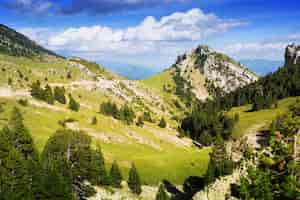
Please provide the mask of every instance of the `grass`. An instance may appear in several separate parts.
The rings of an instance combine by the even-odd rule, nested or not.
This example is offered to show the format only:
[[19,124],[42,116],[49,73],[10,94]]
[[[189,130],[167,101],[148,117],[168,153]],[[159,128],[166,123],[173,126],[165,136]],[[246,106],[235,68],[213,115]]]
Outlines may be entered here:
[[[104,155],[107,163],[107,168],[115,160],[119,163],[123,176],[127,179],[128,170],[132,162],[137,165],[143,184],[156,185],[165,178],[177,184],[182,184],[186,177],[193,175],[203,175],[207,167],[209,156],[209,149],[200,150],[196,148],[188,147],[187,148],[179,147],[155,136],[153,132],[159,131],[168,134],[178,134],[174,130],[161,129],[155,124],[148,124],[143,128],[133,126],[128,126],[123,123],[97,113],[91,109],[83,108],[78,113],[67,110],[65,112],[57,111],[46,108],[29,105],[25,107],[20,106],[15,100],[0,98],[0,102],[4,104],[5,111],[0,114],[0,127],[6,124],[13,106],[18,106],[21,110],[24,117],[24,122],[26,126],[30,131],[34,139],[37,149],[41,152],[49,138],[57,129],[61,128],[57,121],[69,118],[73,118],[77,120],[80,127],[90,128],[100,133],[113,134],[125,140],[121,142],[113,141],[109,143],[101,142]],[[138,143],[135,139],[128,137],[127,133],[133,133],[138,135],[145,140],[159,145],[161,149],[156,149],[149,145]],[[97,125],[91,125],[90,120],[93,116],[97,116],[98,121]],[[65,105],[56,104],[57,107],[65,108]]]
[[261,124],[262,125],[267,125],[271,123],[276,117],[288,111],[288,107],[296,101],[296,97],[290,97],[292,98],[287,98],[279,101],[278,103],[278,107],[276,108],[262,110],[255,112],[249,112],[250,108],[251,110],[251,105],[242,106],[240,107],[236,107],[230,110],[228,113],[229,116],[234,116],[235,114],[239,114],[239,121],[236,126],[234,130],[233,135],[234,138],[238,138],[240,137],[250,129],[257,125]]

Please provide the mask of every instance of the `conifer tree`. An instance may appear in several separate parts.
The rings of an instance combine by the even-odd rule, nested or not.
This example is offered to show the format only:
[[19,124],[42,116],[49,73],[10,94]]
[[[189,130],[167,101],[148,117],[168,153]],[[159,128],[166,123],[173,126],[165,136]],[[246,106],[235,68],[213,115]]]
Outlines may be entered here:
[[130,189],[132,192],[133,193],[138,195],[141,194],[142,191],[140,179],[138,172],[134,164],[132,164],[132,166],[129,172],[128,185]]
[[37,155],[36,149],[35,149],[33,140],[28,130],[25,126],[23,122],[23,117],[20,111],[17,107],[14,107],[12,111],[10,119],[8,124],[8,128],[4,129],[4,134],[5,132],[10,142],[13,147],[14,147],[23,155],[26,160],[30,157],[34,159],[36,159]]
[[77,112],[78,112],[80,108],[80,104],[76,102],[74,98],[73,98],[71,94],[69,94],[69,108],[74,111]]
[[112,186],[117,188],[121,188],[122,176],[117,163],[118,162],[114,161],[111,168],[110,173],[110,178],[111,184]]
[[54,103],[54,97],[53,92],[50,86],[47,84],[45,87],[45,88],[43,92],[43,97],[44,101],[45,101],[49,104],[53,105]]
[[96,149],[92,154],[91,166],[90,171],[90,178],[93,184],[98,185],[104,185],[108,184],[107,175],[105,168],[105,163],[104,158],[102,153],[101,148],[99,144],[98,143]]
[[55,100],[62,104],[66,104],[65,89],[64,87],[55,87],[54,90],[54,96]]
[[12,148],[9,152],[7,157],[6,159],[2,161],[2,165],[5,170],[4,169],[4,174],[1,175],[4,180],[0,181],[4,183],[4,184],[0,186],[0,193],[1,199],[7,200],[16,199],[32,200],[33,198],[33,194],[31,190],[30,177],[30,176],[27,170],[26,162],[23,157],[16,149]]
[[165,187],[161,184],[160,183],[158,191],[156,195],[155,200],[168,200],[170,199],[164,188]]

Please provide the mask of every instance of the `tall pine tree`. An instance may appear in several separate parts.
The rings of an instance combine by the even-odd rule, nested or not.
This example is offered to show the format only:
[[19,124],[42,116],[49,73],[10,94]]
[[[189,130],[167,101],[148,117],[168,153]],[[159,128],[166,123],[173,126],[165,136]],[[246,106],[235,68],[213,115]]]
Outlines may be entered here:
[[141,194],[142,191],[140,178],[137,170],[134,164],[132,164],[132,166],[129,172],[128,185],[130,189],[132,192],[133,193],[138,195]]
[[121,173],[119,169],[119,167],[116,161],[114,161],[111,168],[110,173],[110,178],[111,184],[112,186],[117,188],[121,188],[122,177]]

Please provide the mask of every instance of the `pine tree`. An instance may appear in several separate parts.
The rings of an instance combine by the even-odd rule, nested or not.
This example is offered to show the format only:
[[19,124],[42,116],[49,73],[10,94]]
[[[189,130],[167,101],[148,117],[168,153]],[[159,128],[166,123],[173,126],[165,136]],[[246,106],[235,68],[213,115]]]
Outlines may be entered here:
[[93,152],[92,157],[90,171],[90,178],[93,184],[98,185],[106,185],[108,184],[107,175],[105,168],[105,163],[104,158],[102,153],[101,148],[99,144],[97,144],[96,150]]
[[54,97],[51,87],[47,84],[45,87],[44,91],[43,92],[43,97],[44,101],[45,101],[49,104],[53,105],[54,103]]
[[42,99],[42,92],[41,85],[39,80],[35,81],[37,82],[32,83],[30,87],[31,87],[31,88],[30,92],[32,97],[39,99]]
[[162,128],[166,128],[167,124],[164,118],[161,118],[160,122],[159,122],[158,126]]
[[66,104],[65,89],[64,87],[55,87],[54,90],[54,96],[55,100],[62,104]]
[[111,185],[114,187],[119,188],[121,188],[122,176],[117,163],[115,160],[114,163],[112,165],[110,172]]
[[75,101],[75,100],[71,95],[70,93],[69,96],[69,108],[74,111],[77,112],[78,112],[80,108],[80,104]]
[[160,183],[158,191],[156,195],[155,200],[168,200],[170,199],[164,188],[165,187],[161,184]]
[[40,189],[39,193],[36,194],[36,199],[42,200],[46,199],[65,200],[73,200],[72,187],[71,177],[70,173],[67,173],[68,168],[67,165],[69,164],[62,159],[57,159],[55,160],[51,160],[43,170],[42,168],[42,173],[40,176]]
[[142,191],[140,179],[138,172],[134,164],[132,164],[132,166],[129,172],[128,185],[130,189],[132,192],[133,193],[138,195],[141,194]]
[[1,199],[8,200],[18,200],[16,199],[32,200],[33,198],[33,194],[31,190],[30,177],[27,170],[26,162],[23,157],[16,149],[12,148],[9,152],[7,157],[6,159],[2,161],[2,165],[5,170],[2,178],[5,178],[1,182],[5,183],[4,184],[0,186],[0,193]]
[[11,117],[8,124],[8,128],[4,130],[8,138],[10,143],[14,147],[23,155],[26,160],[30,157],[34,159],[38,158],[37,157],[37,153],[35,148],[33,140],[28,130],[25,126],[23,122],[23,117],[20,111],[17,107],[14,107],[11,114]]

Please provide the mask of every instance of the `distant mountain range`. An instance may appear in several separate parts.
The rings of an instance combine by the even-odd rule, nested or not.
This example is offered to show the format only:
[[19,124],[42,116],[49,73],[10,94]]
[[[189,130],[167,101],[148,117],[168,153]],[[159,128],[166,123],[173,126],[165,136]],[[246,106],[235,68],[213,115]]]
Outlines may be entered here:
[[139,80],[144,79],[160,72],[161,70],[156,68],[144,66],[140,66],[136,65],[128,64],[113,62],[103,61],[99,61],[98,63],[104,66],[111,71],[117,74],[125,77],[131,80]]
[[[105,66],[105,67],[113,72],[125,77],[126,77],[131,80],[140,80],[154,75],[160,72],[162,70],[155,68],[150,68],[152,67],[133,65],[129,64],[125,64],[113,62],[99,61],[99,64],[101,64]],[[245,60],[240,60],[240,63],[246,66],[253,71],[262,76],[263,76],[271,72],[275,72],[279,67],[283,66],[284,62],[279,60],[275,60],[255,59],[243,59]]]
[[248,60],[244,59],[246,60],[240,60],[240,64],[241,63],[257,73],[258,74],[262,76],[267,74],[271,72],[275,72],[279,67],[283,66],[284,62],[284,61],[269,60],[259,59],[252,59],[254,60],[246,59]]

